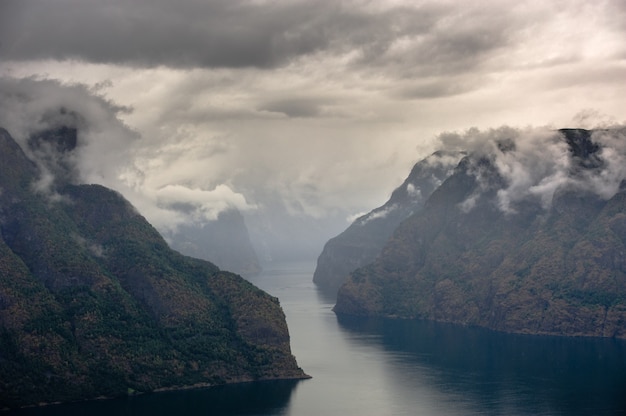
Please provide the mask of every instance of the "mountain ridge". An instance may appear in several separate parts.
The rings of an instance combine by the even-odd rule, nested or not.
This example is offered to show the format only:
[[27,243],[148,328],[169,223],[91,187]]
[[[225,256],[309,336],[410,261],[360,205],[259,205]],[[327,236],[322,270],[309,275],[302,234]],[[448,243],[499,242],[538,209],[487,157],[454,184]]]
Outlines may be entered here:
[[[346,284],[340,290],[334,311],[339,314],[425,319],[486,327],[500,331],[552,335],[593,336],[626,338],[626,185],[623,180],[616,193],[607,200],[579,185],[578,178],[586,179],[603,170],[608,162],[600,153],[601,146],[591,142],[592,132],[579,129],[563,129],[559,133],[568,145],[572,162],[567,165],[572,180],[556,187],[547,207],[545,199],[527,197],[502,205],[507,183],[494,160],[479,154],[469,155],[460,162],[455,171],[427,200],[422,210],[406,219],[395,231],[376,261],[352,272]],[[510,142],[506,147],[499,144],[499,153],[515,152]],[[624,135],[620,131],[608,134]]]
[[291,354],[287,324],[279,301],[233,273],[222,271],[209,262],[188,257],[171,250],[159,233],[118,193],[99,185],[70,184],[57,178],[45,189],[36,186],[40,178],[40,166],[29,159],[7,131],[2,129],[0,137],[0,408],[12,408],[30,405],[119,396],[134,392],[145,392],[256,380],[308,378]]
[[327,242],[318,258],[313,280],[316,285],[326,291],[336,292],[344,282],[350,272],[373,261],[380,252],[393,231],[402,221],[421,208],[430,195],[442,181],[450,175],[462,153],[438,151],[414,165],[409,175],[402,184],[393,191],[388,201],[381,206],[358,218],[344,231]]

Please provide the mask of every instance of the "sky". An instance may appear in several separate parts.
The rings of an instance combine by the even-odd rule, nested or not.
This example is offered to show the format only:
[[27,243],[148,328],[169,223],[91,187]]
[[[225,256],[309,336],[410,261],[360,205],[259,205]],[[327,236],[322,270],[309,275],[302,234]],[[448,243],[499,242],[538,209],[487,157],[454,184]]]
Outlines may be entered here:
[[[626,123],[626,1],[555,0],[551,1],[497,0],[474,1],[392,0],[176,0],[0,0],[0,122],[21,141],[35,127],[70,117],[82,127],[81,170],[83,181],[101,183],[123,192],[159,230],[175,230],[179,224],[214,219],[219,211],[234,205],[250,219],[268,211],[316,225],[320,240],[329,238],[349,225],[348,220],[383,204],[408,174],[413,164],[445,145],[451,134],[465,140],[470,129],[526,128],[599,127]],[[192,217],[175,209],[180,200],[194,207]]]

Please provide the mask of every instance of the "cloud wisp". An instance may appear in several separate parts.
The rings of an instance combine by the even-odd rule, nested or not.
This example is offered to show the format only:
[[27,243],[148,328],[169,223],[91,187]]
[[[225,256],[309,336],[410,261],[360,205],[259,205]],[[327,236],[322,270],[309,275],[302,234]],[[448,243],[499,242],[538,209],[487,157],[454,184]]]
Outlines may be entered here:
[[[29,98],[21,101],[14,95],[0,106],[15,117],[3,117],[14,135],[80,102],[80,128],[79,169],[83,180],[102,183],[126,194],[154,224],[176,224],[213,216],[220,207],[213,198],[219,196],[263,222],[261,213],[270,210],[314,224],[301,238],[311,240],[314,233],[331,237],[348,218],[382,204],[415,162],[437,149],[436,133],[477,127],[484,132],[494,126],[593,127],[602,123],[623,124],[626,92],[626,4],[621,0],[590,2],[583,0],[487,0],[479,2],[395,0],[391,1],[349,0],[325,1],[291,0],[183,0],[173,3],[162,0],[111,1],[79,0],[5,0],[0,3],[0,75],[5,77],[2,93],[21,88]],[[547,195],[563,169],[552,171],[549,164],[534,167],[553,179],[543,183],[523,168],[522,160],[503,161],[502,169],[513,176],[510,192],[501,193],[503,209],[515,206],[516,191]],[[611,174],[591,180],[597,185],[621,174],[616,164]],[[188,200],[180,205],[172,201],[172,195]],[[552,156],[560,164],[557,148]]]
[[[565,139],[562,132],[547,128],[532,128],[520,129],[505,127],[483,131],[471,129],[463,133],[444,133],[438,137],[446,148],[464,146],[472,156],[469,173],[476,177],[479,185],[477,190],[461,204],[461,210],[468,211],[473,209],[478,199],[487,191],[496,190],[496,205],[505,214],[516,214],[515,205],[530,198],[539,202],[544,209],[550,209],[557,193],[568,189],[591,193],[603,199],[609,199],[617,193],[626,177],[626,127],[617,125],[594,130],[589,140],[598,148],[589,160],[582,161],[572,150]],[[489,164],[485,165],[481,160],[488,160]],[[583,169],[581,164],[590,165]],[[499,176],[495,179],[494,172]]]
[[[220,212],[233,207],[243,211],[256,208],[247,202],[243,195],[233,191],[228,185],[222,184],[206,189],[175,183],[160,183],[151,179],[159,168],[156,157],[148,157],[154,163],[141,165],[141,155],[146,155],[147,149],[157,154],[162,151],[169,155],[167,149],[155,149],[118,118],[120,113],[130,111],[94,94],[83,85],[64,85],[52,80],[0,78],[0,125],[7,129],[41,170],[41,177],[34,185],[40,192],[51,192],[59,171],[55,166],[63,165],[68,172],[73,172],[73,177],[64,178],[76,183],[98,183],[120,191],[158,228],[171,231],[181,224],[202,224],[216,219]],[[60,128],[71,128],[77,131],[77,146],[70,152],[60,152],[46,143],[33,149],[27,143],[39,133]],[[60,197],[52,192],[55,199]]]

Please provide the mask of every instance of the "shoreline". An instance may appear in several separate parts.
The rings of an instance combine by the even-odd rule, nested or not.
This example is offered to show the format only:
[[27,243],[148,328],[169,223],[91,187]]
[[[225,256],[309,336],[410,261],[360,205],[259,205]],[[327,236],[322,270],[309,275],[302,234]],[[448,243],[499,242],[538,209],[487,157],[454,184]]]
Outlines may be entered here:
[[304,372],[299,376],[295,375],[282,377],[271,377],[255,379],[242,378],[238,380],[218,384],[204,383],[198,383],[191,385],[175,386],[158,388],[150,391],[130,391],[126,394],[114,396],[98,396],[98,397],[69,401],[45,402],[13,408],[8,407],[0,408],[0,414],[8,414],[9,412],[24,409],[30,409],[78,403],[97,401],[112,400],[127,397],[132,397],[153,394],[157,394],[171,392],[208,389],[223,386],[243,384],[286,381],[300,381],[314,378]]

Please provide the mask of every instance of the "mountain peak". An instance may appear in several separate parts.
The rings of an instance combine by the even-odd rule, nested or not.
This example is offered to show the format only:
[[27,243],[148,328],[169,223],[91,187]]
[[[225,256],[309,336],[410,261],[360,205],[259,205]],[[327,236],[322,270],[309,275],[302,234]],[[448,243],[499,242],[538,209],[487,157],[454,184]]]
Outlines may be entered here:
[[449,176],[454,172],[454,168],[466,152],[448,151],[441,150],[434,153],[415,164],[406,180],[393,191],[388,201],[383,205],[358,218],[342,233],[327,242],[317,261],[317,265],[314,275],[314,282],[321,288],[334,294],[348,276],[351,271],[372,262],[380,252],[387,240],[398,225],[413,214],[421,209],[432,193]]
[[[34,165],[5,129],[0,129],[0,376],[0,407],[13,407],[126,395],[128,391],[147,392],[157,390],[258,380],[306,378],[290,351],[288,330],[284,314],[277,300],[233,273],[222,271],[211,263],[182,255],[170,249],[163,238],[119,193],[99,185],[78,185],[60,181],[57,190],[68,203],[54,203],[32,186],[40,174],[41,162]],[[39,143],[58,153],[71,152],[73,131],[58,130],[44,135]]]
[[600,146],[592,140],[592,130],[566,128],[568,129],[560,129],[559,132],[564,136],[567,143],[572,154],[584,168],[596,168],[602,166],[602,161],[597,154],[600,149]]
[[562,129],[546,143],[546,132],[519,137],[513,145],[501,146],[507,141],[498,140],[463,158],[455,170],[428,198],[423,206],[397,226],[375,260],[352,271],[339,291],[335,311],[340,314],[347,314],[426,319],[481,326],[502,331],[538,334],[615,337],[626,338],[626,216],[626,199],[623,194],[626,151],[623,130],[592,131],[581,129]]

